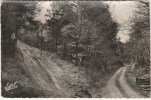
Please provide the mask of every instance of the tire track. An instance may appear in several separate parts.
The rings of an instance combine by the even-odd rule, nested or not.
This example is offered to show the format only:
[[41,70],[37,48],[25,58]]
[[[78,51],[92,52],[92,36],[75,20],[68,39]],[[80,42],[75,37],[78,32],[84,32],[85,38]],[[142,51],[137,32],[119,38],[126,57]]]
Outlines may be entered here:
[[129,96],[125,93],[125,91],[122,87],[122,83],[121,85],[119,80],[123,71],[124,71],[124,68],[123,68],[118,76],[116,80],[116,84],[118,88],[123,95],[124,99],[125,98]]
[[118,75],[119,75],[123,68],[120,68],[120,69],[115,72],[115,73],[111,78],[108,83],[106,88],[107,90],[105,96],[102,97],[109,98],[122,98],[123,96],[123,95],[118,88],[116,84],[116,79]]
[[124,68],[119,79],[120,84],[125,93],[127,94],[128,98],[140,98],[143,96],[141,96],[130,87],[127,82],[125,76],[126,68],[128,67],[124,67]]
[[113,98],[144,98],[144,97],[135,91],[134,92],[133,88],[130,87],[126,80],[125,76],[126,68],[128,67],[123,67],[121,68],[115,72],[115,73],[111,78],[108,83],[105,89],[107,90],[105,95],[102,97]]
[[58,93],[63,97],[68,97],[68,95],[66,91],[64,91],[60,85],[55,77],[54,78],[52,71],[51,73],[51,69],[49,69],[49,65],[45,65],[40,59],[40,58],[35,55],[37,54],[34,54],[31,52],[32,48],[27,45],[24,45],[24,43],[19,42],[18,47],[21,51],[23,55],[25,60],[24,59],[26,67],[26,68],[35,82],[39,87],[40,88],[45,91],[50,91],[50,93],[53,92],[58,94]]

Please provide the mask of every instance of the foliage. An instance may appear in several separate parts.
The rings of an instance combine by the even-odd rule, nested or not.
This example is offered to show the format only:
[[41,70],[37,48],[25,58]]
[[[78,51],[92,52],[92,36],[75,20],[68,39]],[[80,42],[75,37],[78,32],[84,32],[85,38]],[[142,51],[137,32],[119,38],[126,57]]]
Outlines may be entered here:
[[34,16],[35,14],[34,9],[35,11],[37,2],[23,2],[25,3],[21,2],[3,2],[1,6],[1,18],[2,28],[1,26],[2,32],[2,50],[3,54],[6,54],[11,55],[9,54],[13,52],[11,50],[12,46],[12,42],[11,37],[10,39],[12,33],[15,33],[18,38],[18,33],[19,29],[24,28],[28,28],[28,29],[32,27],[29,25],[33,24],[32,26],[34,25],[35,26],[37,22],[35,21],[33,21]]
[[[71,7],[69,8],[75,8],[71,10],[70,11],[70,12],[64,12],[62,13],[63,15],[62,21],[63,20],[65,20],[69,23],[68,25],[64,25],[64,26],[62,29],[62,35],[64,39],[65,42],[67,42],[67,44],[72,44],[72,46],[75,45],[75,47],[76,57],[78,54],[78,52],[76,51],[81,45],[84,50],[83,53],[84,55],[88,55],[91,51],[98,51],[98,50],[104,53],[105,58],[103,59],[106,59],[110,57],[110,52],[115,51],[118,49],[117,46],[117,44],[115,40],[116,34],[118,30],[117,29],[118,25],[117,24],[112,18],[107,5],[106,5],[102,2],[93,2],[93,3],[89,1],[83,1],[79,2],[75,2],[74,4],[66,4],[66,6],[62,6],[61,9],[63,9],[63,7],[68,8],[67,6]],[[78,19],[76,20],[72,20],[70,21],[71,18],[68,18],[69,16],[63,16],[70,14],[71,12],[74,13],[76,12]],[[115,56],[114,53],[113,56]],[[77,58],[78,57],[74,58],[77,59]],[[74,15],[73,18],[75,17]],[[108,53],[108,57],[107,55]],[[107,62],[106,60],[105,62]],[[113,50],[110,50],[111,49]],[[67,20],[68,19],[68,21]]]
[[148,2],[147,2],[139,1],[141,2],[137,2],[137,8],[135,12],[134,18],[132,20],[133,25],[132,26],[132,33],[130,35],[130,40],[127,44],[130,46],[126,47],[126,52],[130,52],[130,57],[136,62],[137,68],[142,67],[148,68],[150,65],[150,31],[149,33],[150,29],[149,12],[149,6]]

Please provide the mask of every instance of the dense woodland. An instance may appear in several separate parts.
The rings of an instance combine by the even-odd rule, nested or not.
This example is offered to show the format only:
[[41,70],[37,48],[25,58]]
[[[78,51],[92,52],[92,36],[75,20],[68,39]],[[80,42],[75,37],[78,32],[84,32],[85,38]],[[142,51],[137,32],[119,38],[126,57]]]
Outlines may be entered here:
[[131,19],[132,27],[131,29],[127,29],[132,32],[130,35],[131,38],[130,38],[129,42],[128,42],[125,44],[124,45],[125,54],[124,54],[126,58],[126,54],[129,60],[130,57],[136,64],[137,68],[146,68],[148,71],[150,68],[150,21],[149,14],[150,16],[149,11],[149,3],[143,2],[142,3],[141,1],[137,3],[137,8],[134,14],[134,18]]
[[143,2],[138,2],[136,11],[134,17],[131,19],[132,27],[131,29],[123,29],[131,31],[130,40],[126,43],[121,43],[119,39],[116,38],[118,31],[119,26],[116,20],[113,19],[109,10],[109,6],[103,2],[77,1],[73,3],[66,1],[54,1],[52,5],[52,11],[47,11],[50,13],[46,16],[50,18],[44,24],[39,21],[35,20],[35,16],[40,12],[40,5],[36,2],[28,2],[24,3],[20,2],[16,3],[17,2],[3,2],[1,7],[2,39],[1,41],[2,45],[2,57],[11,55],[11,53],[15,51],[11,51],[12,43],[10,38],[12,33],[16,34],[18,40],[20,40],[28,44],[36,47],[42,50],[44,50],[57,53],[62,59],[69,61],[77,66],[84,66],[97,71],[106,72],[111,70],[110,65],[117,64],[121,65],[126,62],[135,61],[139,69],[142,67],[148,69],[150,65],[150,44],[149,46],[150,41],[149,26],[150,28],[149,17],[149,3]]

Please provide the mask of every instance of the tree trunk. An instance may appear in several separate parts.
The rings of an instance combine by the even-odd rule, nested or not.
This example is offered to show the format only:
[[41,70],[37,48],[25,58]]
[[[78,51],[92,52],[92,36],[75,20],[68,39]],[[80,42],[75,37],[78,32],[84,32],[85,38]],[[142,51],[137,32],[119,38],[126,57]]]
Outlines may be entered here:
[[76,55],[75,62],[75,66],[79,65],[78,64],[78,42],[76,40]]
[[67,53],[66,42],[64,42],[63,47],[63,58],[64,60],[67,56]]
[[42,54],[42,47],[43,43],[42,32],[42,28],[41,31],[41,37],[40,35],[41,43],[41,48],[40,46],[41,50],[41,56]]
[[55,50],[57,53],[58,49],[57,51],[58,41],[58,37],[56,36],[55,46]]

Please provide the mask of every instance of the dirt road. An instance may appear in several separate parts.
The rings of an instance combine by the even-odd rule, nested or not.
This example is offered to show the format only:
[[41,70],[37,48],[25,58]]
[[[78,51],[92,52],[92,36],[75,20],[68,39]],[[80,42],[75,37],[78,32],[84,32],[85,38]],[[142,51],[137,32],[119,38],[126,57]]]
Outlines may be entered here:
[[126,70],[127,67],[123,67],[118,70],[116,72],[111,78],[108,83],[104,90],[105,91],[103,97],[106,98],[143,98],[143,96],[141,96],[138,92],[134,91],[134,89],[130,87],[125,78],[125,74]]
[[[57,80],[53,75],[52,70],[53,70],[51,66],[51,65],[46,64],[41,60],[40,51],[40,50],[29,46],[25,44],[20,41],[18,41],[17,46],[20,50],[24,58],[24,66],[26,70],[40,89],[41,90],[46,91],[48,93],[53,94],[49,96],[53,97],[51,96],[56,97],[68,97],[68,94],[67,93],[61,86],[57,81]],[[63,73],[61,69],[57,69],[57,65],[56,68],[59,72],[59,74]]]

